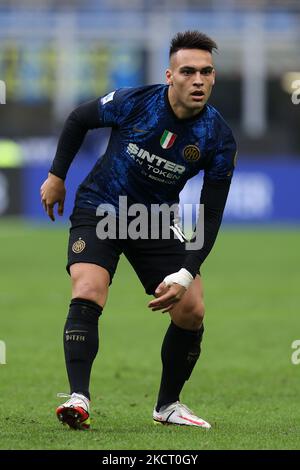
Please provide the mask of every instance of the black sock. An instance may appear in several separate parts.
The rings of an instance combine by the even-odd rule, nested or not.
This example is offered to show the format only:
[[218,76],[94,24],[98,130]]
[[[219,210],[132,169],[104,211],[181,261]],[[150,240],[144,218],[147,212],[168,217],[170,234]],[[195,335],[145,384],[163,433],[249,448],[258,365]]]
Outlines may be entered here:
[[69,312],[64,329],[64,348],[66,365],[70,386],[70,394],[74,392],[83,394],[90,399],[89,388],[90,375],[92,364],[97,354],[99,345],[98,328],[98,319],[102,312],[102,307],[91,301],[85,299],[75,298],[71,300]]
[[200,355],[201,349],[201,342],[204,329],[203,324],[198,331],[193,331],[182,329],[171,322],[166,334],[162,345],[161,356],[163,368],[160,388],[156,408],[157,412],[164,405],[178,401],[180,393],[186,380],[188,380],[197,361]]

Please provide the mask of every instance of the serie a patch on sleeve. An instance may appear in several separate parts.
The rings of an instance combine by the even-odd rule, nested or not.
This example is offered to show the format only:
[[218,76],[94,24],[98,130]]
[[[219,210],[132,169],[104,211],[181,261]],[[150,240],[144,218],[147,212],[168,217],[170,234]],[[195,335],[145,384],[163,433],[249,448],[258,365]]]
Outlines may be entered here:
[[111,92],[105,96],[100,99],[102,100],[100,100],[102,105],[104,105],[109,102],[112,101],[115,93],[115,91]]

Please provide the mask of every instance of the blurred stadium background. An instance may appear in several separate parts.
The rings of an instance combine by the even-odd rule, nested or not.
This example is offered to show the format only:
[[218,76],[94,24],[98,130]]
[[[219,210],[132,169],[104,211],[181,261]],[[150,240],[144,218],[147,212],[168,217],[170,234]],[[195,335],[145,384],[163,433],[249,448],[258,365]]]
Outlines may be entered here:
[[[211,101],[231,124],[239,144],[239,164],[226,213],[227,219],[236,222],[300,222],[300,191],[298,183],[300,176],[300,106],[292,103],[293,83],[300,78],[300,6],[297,0],[278,1],[258,0],[163,0],[149,2],[145,0],[25,0],[21,2],[10,0],[0,0],[0,79],[6,83],[6,105],[0,106],[0,214],[22,214],[36,218],[42,217],[42,212],[36,192],[49,167],[54,154],[59,132],[66,116],[76,105],[119,87],[164,82],[164,71],[167,65],[169,40],[176,31],[188,29],[201,29],[216,39],[220,50],[215,59],[218,79]],[[77,183],[105,148],[107,142],[108,130],[89,133],[69,177]],[[190,184],[183,196],[194,199],[194,191],[199,189],[198,178]],[[66,215],[74,194],[69,194]]]
[[[300,109],[292,95],[300,97],[300,21],[299,0],[50,0],[0,0],[0,80],[6,84],[6,104],[0,104],[0,255],[1,275],[0,298],[0,339],[7,344],[7,366],[0,366],[2,407],[5,412],[0,419],[1,448],[169,448],[300,448],[298,368],[290,362],[291,344],[299,335]],[[170,38],[179,30],[197,29],[211,35],[219,44],[219,54],[215,55],[217,81],[211,101],[221,112],[232,127],[238,142],[239,157],[225,216],[224,228],[205,268],[208,319],[204,359],[188,391],[196,410],[205,404],[204,418],[212,421],[215,431],[200,440],[196,431],[184,435],[168,430],[159,436],[148,426],[159,377],[159,349],[168,318],[149,315],[144,294],[132,271],[123,260],[101,323],[105,333],[101,348],[101,366],[95,368],[93,383],[96,428],[92,438],[53,432],[58,426],[54,421],[55,395],[66,383],[60,334],[68,306],[69,282],[64,272],[67,218],[70,214],[76,187],[106,147],[110,130],[93,131],[88,134],[67,178],[68,191],[65,215],[60,224],[50,224],[40,206],[39,188],[46,176],[56,149],[57,139],[66,116],[78,104],[119,87],[164,82]],[[196,176],[182,193],[182,202],[198,202],[202,177]],[[32,413],[32,401],[38,404]]]

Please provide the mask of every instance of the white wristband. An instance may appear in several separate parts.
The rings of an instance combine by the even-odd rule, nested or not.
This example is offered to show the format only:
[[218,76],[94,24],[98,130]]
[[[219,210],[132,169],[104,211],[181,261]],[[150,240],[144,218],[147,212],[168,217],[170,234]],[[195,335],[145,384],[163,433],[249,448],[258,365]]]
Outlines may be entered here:
[[164,281],[167,286],[169,286],[174,283],[176,283],[188,289],[193,280],[193,277],[190,272],[185,269],[186,268],[182,268],[177,272],[169,275],[165,277],[163,283]]

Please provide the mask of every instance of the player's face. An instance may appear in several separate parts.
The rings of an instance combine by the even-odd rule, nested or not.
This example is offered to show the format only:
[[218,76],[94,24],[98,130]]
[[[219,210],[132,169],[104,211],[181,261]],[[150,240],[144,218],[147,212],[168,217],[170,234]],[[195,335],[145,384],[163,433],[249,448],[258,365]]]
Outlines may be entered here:
[[198,49],[181,49],[171,56],[170,67],[166,72],[167,82],[170,85],[169,90],[169,97],[171,105],[176,113],[183,117],[195,114],[201,110],[209,99],[215,79],[215,71],[213,66],[212,55],[210,52]]

